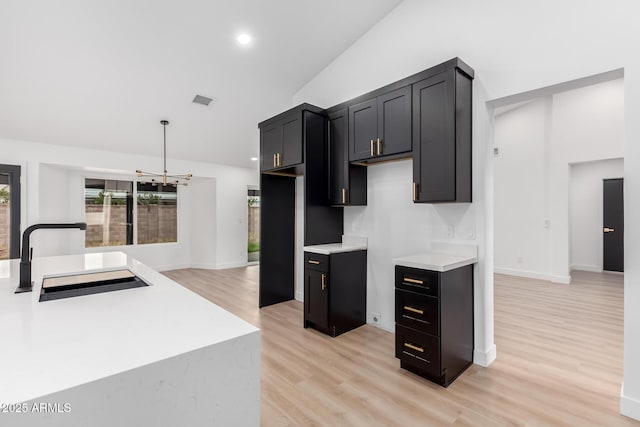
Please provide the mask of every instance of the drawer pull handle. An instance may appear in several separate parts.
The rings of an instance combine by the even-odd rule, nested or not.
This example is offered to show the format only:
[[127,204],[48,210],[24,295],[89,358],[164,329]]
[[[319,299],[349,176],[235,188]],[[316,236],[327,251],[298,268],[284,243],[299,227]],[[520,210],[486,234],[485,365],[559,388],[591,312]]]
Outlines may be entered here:
[[424,348],[422,347],[417,346],[410,343],[406,343],[405,341],[404,346],[408,348],[419,352],[424,353]]
[[321,262],[316,260],[310,259],[308,261],[309,264],[319,265],[320,263]]
[[382,153],[381,146],[381,139],[379,138],[377,138],[377,154],[379,157]]
[[323,274],[321,274],[321,289],[324,291],[326,288],[326,276],[323,272]]
[[409,283],[422,285],[425,283],[421,280],[408,278],[405,278],[402,280]]
[[374,141],[372,138],[370,141],[370,155],[372,158],[375,154],[374,149]]
[[404,306],[404,310],[408,311],[422,315],[424,314],[424,310],[423,310],[408,306]]

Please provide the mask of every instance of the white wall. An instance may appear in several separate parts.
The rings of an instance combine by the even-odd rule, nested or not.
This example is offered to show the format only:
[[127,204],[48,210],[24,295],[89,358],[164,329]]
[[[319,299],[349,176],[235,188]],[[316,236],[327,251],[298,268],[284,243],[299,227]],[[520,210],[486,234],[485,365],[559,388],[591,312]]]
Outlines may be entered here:
[[564,283],[570,283],[569,164],[624,156],[624,85],[623,78],[601,83],[559,93],[525,103],[495,116],[494,123],[494,144],[500,151],[500,155],[494,158],[495,192],[495,272],[538,278]]
[[[247,225],[247,185],[258,185],[259,177],[257,170],[168,159],[170,170],[193,173],[195,177],[189,187],[179,187],[178,222],[178,243],[138,245],[104,248],[84,248],[84,233],[71,230],[59,231],[51,230],[35,232],[33,236],[34,256],[57,255],[108,250],[121,250],[157,269],[183,268],[187,267],[224,268],[246,265]],[[157,170],[161,162],[160,158],[4,139],[0,139],[1,161],[8,164],[20,164],[23,168],[23,197],[22,226],[43,222],[61,221],[68,222],[83,221],[84,177],[120,179],[134,179],[136,169]]]
[[[474,201],[472,209],[476,227],[476,239],[480,246],[479,262],[475,270],[475,352],[483,352],[489,361],[495,349],[493,338],[493,196],[492,119],[486,101],[620,68],[625,70],[624,88],[626,120],[625,171],[625,218],[640,218],[640,121],[632,119],[640,116],[640,56],[636,55],[636,29],[637,3],[631,0],[615,0],[608,2],[557,1],[519,2],[504,0],[485,0],[433,1],[405,0],[300,90],[292,99],[292,104],[307,102],[322,106],[331,106],[459,55],[475,69],[474,95]],[[640,310],[631,305],[640,299],[640,222],[626,223],[625,256],[626,273],[625,278],[625,358],[624,387],[621,403],[623,412],[640,418],[640,337],[634,331],[640,330]]]
[[611,159],[606,160],[573,164],[570,169],[570,246],[571,268],[579,270],[603,272],[603,179],[620,178],[624,175],[624,159]]
[[545,225],[545,221],[549,219],[547,188],[547,172],[545,148],[545,99],[539,99],[520,106],[496,117],[494,121],[494,142],[500,154],[494,158],[494,259],[495,271],[500,273],[526,275],[532,277],[540,276],[546,279],[550,271],[549,249],[550,243],[550,231]]
[[344,234],[368,237],[367,278],[367,323],[373,323],[372,313],[380,314],[379,326],[388,331],[394,331],[395,323],[395,286],[393,258],[429,251],[429,242],[434,239],[474,239],[475,231],[474,208],[472,204],[457,204],[437,205],[415,204],[411,201],[413,174],[411,159],[401,161],[369,166],[367,180],[367,194],[368,202],[366,207],[344,207],[345,220]]

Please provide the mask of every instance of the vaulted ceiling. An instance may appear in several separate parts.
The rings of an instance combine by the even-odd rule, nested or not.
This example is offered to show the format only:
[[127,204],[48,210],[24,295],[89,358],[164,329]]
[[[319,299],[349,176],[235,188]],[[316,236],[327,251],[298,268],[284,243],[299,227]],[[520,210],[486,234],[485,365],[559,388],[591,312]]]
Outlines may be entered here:
[[[0,15],[0,138],[5,138],[162,156],[162,118],[171,121],[167,133],[168,157],[250,167],[258,166],[249,159],[259,154],[257,123],[288,107],[293,94],[398,4],[401,0],[187,0],[179,1],[157,0],[65,0],[59,1],[3,0]],[[216,98],[208,108],[191,102],[196,94]],[[237,36],[244,31],[252,36],[252,42],[245,47],[237,43]]]

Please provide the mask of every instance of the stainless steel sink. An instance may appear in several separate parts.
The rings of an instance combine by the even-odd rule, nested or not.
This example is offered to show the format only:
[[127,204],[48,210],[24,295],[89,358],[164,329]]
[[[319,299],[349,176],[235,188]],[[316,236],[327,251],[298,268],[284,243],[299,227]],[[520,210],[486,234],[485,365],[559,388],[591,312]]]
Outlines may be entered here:
[[108,271],[82,274],[50,277],[44,278],[39,300],[40,302],[85,295],[115,291],[133,288],[149,286],[148,284],[128,270],[124,269],[122,270]]

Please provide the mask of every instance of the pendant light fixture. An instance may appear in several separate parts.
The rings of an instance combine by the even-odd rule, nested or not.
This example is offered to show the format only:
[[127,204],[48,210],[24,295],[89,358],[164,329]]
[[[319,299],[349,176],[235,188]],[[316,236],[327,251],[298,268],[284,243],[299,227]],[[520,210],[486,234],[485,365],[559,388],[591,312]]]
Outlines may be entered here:
[[162,175],[158,173],[144,172],[140,170],[136,170],[137,177],[152,177],[151,181],[152,185],[156,186],[161,183],[164,186],[171,186],[176,187],[179,185],[188,186],[188,181],[192,178],[192,174],[169,175],[167,171],[166,141],[166,127],[170,122],[166,120],[162,120],[159,122],[163,125],[164,139],[164,149],[163,156],[164,166]]

